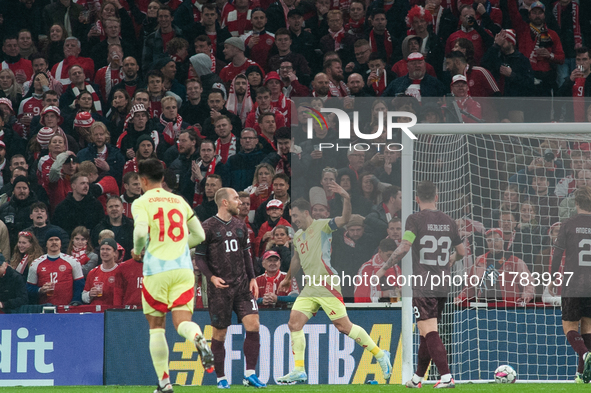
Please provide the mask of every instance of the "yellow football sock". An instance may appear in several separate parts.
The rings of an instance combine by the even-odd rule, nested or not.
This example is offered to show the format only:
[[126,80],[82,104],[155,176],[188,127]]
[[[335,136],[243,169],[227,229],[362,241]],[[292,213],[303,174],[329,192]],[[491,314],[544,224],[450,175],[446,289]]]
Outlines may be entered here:
[[184,321],[179,324],[179,325],[177,330],[179,334],[180,335],[186,339],[190,341],[193,341],[196,335],[201,334],[202,334],[202,332],[199,326],[195,322],[189,321]]
[[305,351],[306,345],[305,336],[303,330],[298,331],[291,331],[292,349],[294,354],[295,368],[298,371],[305,371]]
[[356,343],[360,345],[365,349],[372,353],[376,359],[383,357],[383,352],[375,343],[367,333],[364,329],[357,325],[353,324],[348,336],[353,339]]
[[169,379],[169,367],[168,363],[169,357],[169,350],[166,339],[164,329],[150,329],[150,334],[149,347],[152,360],[159,381],[163,381]]

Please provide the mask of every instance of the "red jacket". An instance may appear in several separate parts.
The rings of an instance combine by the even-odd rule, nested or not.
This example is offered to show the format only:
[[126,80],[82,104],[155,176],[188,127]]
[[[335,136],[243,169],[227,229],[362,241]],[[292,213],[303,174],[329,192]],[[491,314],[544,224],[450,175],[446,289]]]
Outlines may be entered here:
[[267,220],[262,224],[260,228],[257,236],[253,245],[255,249],[255,256],[261,257],[264,252],[267,241],[262,240],[264,235],[278,225],[283,225],[288,227],[292,227],[290,223],[281,216],[279,220],[274,227],[271,227]]
[[[497,279],[497,288],[500,288],[502,300],[507,301],[515,301],[527,297],[533,297],[535,292],[534,281],[526,264],[520,259],[512,255],[507,259],[502,261],[501,266],[497,272],[505,274]],[[468,274],[468,285],[462,291],[458,297],[462,300],[476,297],[483,298],[486,296],[486,291],[481,288],[481,281],[484,276],[485,282],[490,289],[491,280],[491,276],[487,269],[487,259],[491,252],[487,252],[477,258],[475,263],[471,268]],[[469,281],[471,276],[478,276],[478,285],[472,286]],[[521,286],[520,282],[523,273],[529,276],[528,280],[522,280],[529,285]],[[489,300],[501,300],[499,299],[486,299]],[[517,279],[513,279],[517,273]],[[472,283],[476,282],[475,278]]]
[[[485,49],[483,41],[481,36],[476,30],[466,31],[462,27],[458,30],[450,35],[446,43],[445,52],[448,55],[452,50],[456,40],[460,38],[465,38],[469,40],[473,43],[474,47],[474,60],[475,64],[480,64],[480,61],[484,55]],[[490,33],[487,29],[487,33],[490,34]]]
[[555,58],[539,58],[535,55],[536,41],[532,36],[531,32],[530,25],[523,20],[517,6],[516,0],[509,0],[508,4],[511,23],[516,33],[519,46],[518,48],[521,53],[530,60],[533,71],[547,72],[552,71],[552,64],[564,64],[565,56],[559,36],[555,31],[548,29],[548,33],[552,40],[552,46],[547,48],[549,52],[553,54]]

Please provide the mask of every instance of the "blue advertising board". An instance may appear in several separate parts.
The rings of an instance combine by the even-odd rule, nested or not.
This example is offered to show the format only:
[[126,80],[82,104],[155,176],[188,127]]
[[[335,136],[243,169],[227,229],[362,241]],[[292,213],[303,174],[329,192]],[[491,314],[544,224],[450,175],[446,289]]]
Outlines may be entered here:
[[[320,312],[303,328],[306,335],[306,366],[309,384],[362,384],[369,380],[385,383],[379,366],[368,351],[364,350],[348,337],[338,332],[324,313]],[[141,311],[108,311],[105,315],[105,383],[120,385],[144,385],[157,382],[148,347],[149,339],[148,325]],[[293,357],[290,346],[290,334],[287,326],[290,310],[260,310],[260,353],[257,371],[259,378],[265,383],[275,384],[278,377],[288,373],[293,364]],[[355,323],[363,327],[380,347],[391,351],[394,364],[394,372],[390,384],[400,384],[401,352],[399,348],[401,310],[392,308],[375,310],[349,310],[349,317]],[[169,314],[166,326],[166,336],[170,350],[170,370],[171,382],[183,385],[216,385],[215,373],[209,374],[204,372],[192,342],[187,342],[175,332]],[[225,344],[226,349],[225,374],[231,384],[241,384],[244,370],[243,341],[245,333],[243,327],[234,320],[228,331]],[[212,330],[208,311],[194,312],[193,320],[201,326],[207,339],[211,338]]]
[[0,315],[0,386],[99,385],[103,385],[104,335],[104,314],[12,314],[10,315]]

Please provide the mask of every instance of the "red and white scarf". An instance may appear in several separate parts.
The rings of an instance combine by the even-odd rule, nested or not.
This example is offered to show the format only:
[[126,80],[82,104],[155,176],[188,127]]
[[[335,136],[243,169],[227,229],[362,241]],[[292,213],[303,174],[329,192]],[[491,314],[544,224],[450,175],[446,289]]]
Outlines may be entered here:
[[585,85],[588,78],[576,78],[572,90],[573,99],[574,119],[575,122],[587,122],[586,114],[585,91]]
[[[107,95],[108,97],[109,95],[111,90],[114,85],[113,83],[111,66],[110,63],[107,67],[105,74],[105,91]],[[119,81],[123,81],[124,79],[124,74],[121,66],[119,70]]]
[[160,116],[160,123],[165,126],[165,127],[162,133],[164,139],[169,145],[173,145],[178,138],[182,129],[182,118],[178,113],[174,121],[168,122],[163,118],[163,113]]
[[[582,46],[583,44],[581,28],[579,21],[579,4],[578,0],[572,0],[570,4],[572,8],[572,16],[573,30],[575,42],[575,46]],[[554,4],[552,11],[555,18],[558,24],[558,26],[562,28],[561,23],[561,15],[564,10],[559,1]]]
[[336,85],[331,81],[329,81],[329,91],[332,97],[343,97],[350,96],[350,91],[346,84],[342,81],[339,82],[338,86]]
[[293,5],[290,7],[289,7],[285,4],[283,0],[281,0],[279,1],[282,6],[284,14],[285,24],[286,24],[286,28],[289,29],[289,23],[288,18],[287,16],[290,10],[295,9],[295,5]]
[[[90,84],[86,82],[84,82],[85,86],[84,90],[85,90],[90,93],[91,93],[93,100],[93,104],[96,111],[98,113],[102,115],[102,108],[100,100],[98,95]],[[78,98],[81,92],[77,87],[72,84],[71,86],[74,94],[76,98]],[[70,107],[74,108],[75,107],[75,102],[71,104],[74,105]]]
[[[193,207],[198,207],[203,201],[203,192],[200,185],[200,181],[195,181],[195,189],[193,199]],[[220,156],[216,156],[211,162],[208,166],[207,170],[204,176],[205,179],[210,175],[214,174],[217,163],[222,160]],[[197,163],[200,169],[203,164],[203,160],[199,160]]]
[[18,273],[23,274],[25,270],[28,265],[28,254],[25,254],[15,269]]
[[[226,159],[236,154],[236,150],[237,140],[236,136],[232,134],[230,142],[229,141],[230,144],[227,157]],[[215,140],[216,156],[220,156],[221,158],[221,153],[222,143],[220,139]]]
[[87,246],[86,246],[78,248],[79,247],[73,247],[71,254],[74,257],[78,260],[81,265],[85,265],[90,259],[87,254]]
[[291,179],[291,168],[290,164],[286,155],[282,155],[281,154],[280,159],[275,168],[275,173],[284,173],[288,175]]
[[242,102],[242,106],[238,114],[238,99],[237,95],[235,91],[235,77],[230,86],[227,103],[226,104],[226,109],[232,113],[240,117],[243,126],[248,115],[252,111],[253,105],[253,101],[250,92],[250,86],[247,80],[246,92]]
[[[384,32],[384,48],[386,52],[387,56],[387,60],[389,61],[391,57],[393,52],[392,41],[391,37],[388,31],[386,29]],[[378,49],[377,44],[375,38],[374,30],[372,29],[370,33],[369,43],[370,43],[371,48],[372,52],[377,53]]]
[[345,30],[346,29],[342,28],[338,31],[333,33],[330,29],[328,32],[335,42],[334,50],[337,51],[341,49],[341,43],[343,39],[345,36]]
[[349,32],[353,34],[362,33],[365,22],[365,18],[361,18],[360,20],[356,21],[352,20],[354,19],[349,19],[349,22],[345,24],[344,29]]

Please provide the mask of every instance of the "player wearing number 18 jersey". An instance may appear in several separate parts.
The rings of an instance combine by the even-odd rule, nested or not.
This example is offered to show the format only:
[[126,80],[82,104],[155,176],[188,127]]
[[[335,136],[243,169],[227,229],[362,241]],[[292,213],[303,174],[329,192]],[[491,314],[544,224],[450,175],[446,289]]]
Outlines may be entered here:
[[143,310],[150,325],[150,339],[149,344],[151,356],[158,379],[158,386],[155,392],[172,393],[173,389],[169,378],[168,355],[168,346],[165,335],[165,314],[172,310],[172,321],[179,334],[194,343],[200,355],[204,368],[210,372],[213,371],[213,356],[199,326],[191,321],[193,309],[195,276],[188,248],[198,245],[204,238],[204,232],[198,220],[190,207],[183,198],[164,190],[162,186],[164,171],[162,163],[156,159],[148,159],[139,163],[139,176],[144,195],[133,202],[132,209],[134,220],[134,248],[131,254],[136,261],[140,261],[141,251],[146,248],[143,260],[143,278],[142,298]]
[[[555,282],[550,285],[549,290],[552,294],[554,285],[561,286],[562,317],[563,329],[569,342],[579,357],[579,365],[576,379],[578,383],[581,379],[587,384],[591,379],[591,356],[588,356],[588,352],[591,348],[591,291],[588,286],[591,281],[591,187],[585,186],[576,190],[574,195],[576,208],[578,214],[562,223],[554,246],[551,269],[551,273]],[[564,253],[564,274],[560,275],[559,271]]]
[[225,341],[227,329],[231,324],[232,311],[234,311],[244,326],[246,332],[243,348],[246,364],[243,384],[260,388],[267,386],[258,379],[255,373],[260,348],[259,319],[257,303],[258,287],[250,254],[250,244],[247,227],[244,221],[237,218],[241,201],[237,192],[230,188],[220,188],[213,199],[218,207],[218,214],[204,221],[205,241],[198,246],[195,253],[197,266],[210,282],[207,288],[212,329],[212,350],[214,354],[218,388],[230,388],[224,372],[225,353]]
[[[416,371],[411,380],[407,381],[406,386],[410,388],[421,388],[424,375],[432,359],[436,365],[441,375],[441,379],[434,387],[439,388],[451,388],[455,387],[454,381],[451,377],[447,360],[447,354],[437,330],[437,322],[440,317],[447,299],[450,286],[440,285],[431,289],[431,281],[429,277],[445,275],[449,276],[451,265],[466,254],[455,221],[450,217],[437,209],[438,194],[435,184],[429,181],[423,181],[418,184],[416,190],[416,200],[421,211],[410,215],[406,221],[405,232],[401,243],[381,269],[376,275],[383,276],[388,268],[399,262],[412,247],[412,260],[413,274],[416,278],[413,282],[413,307],[420,334],[420,344],[418,352],[418,363]],[[455,253],[450,255],[451,248],[455,248]]]

